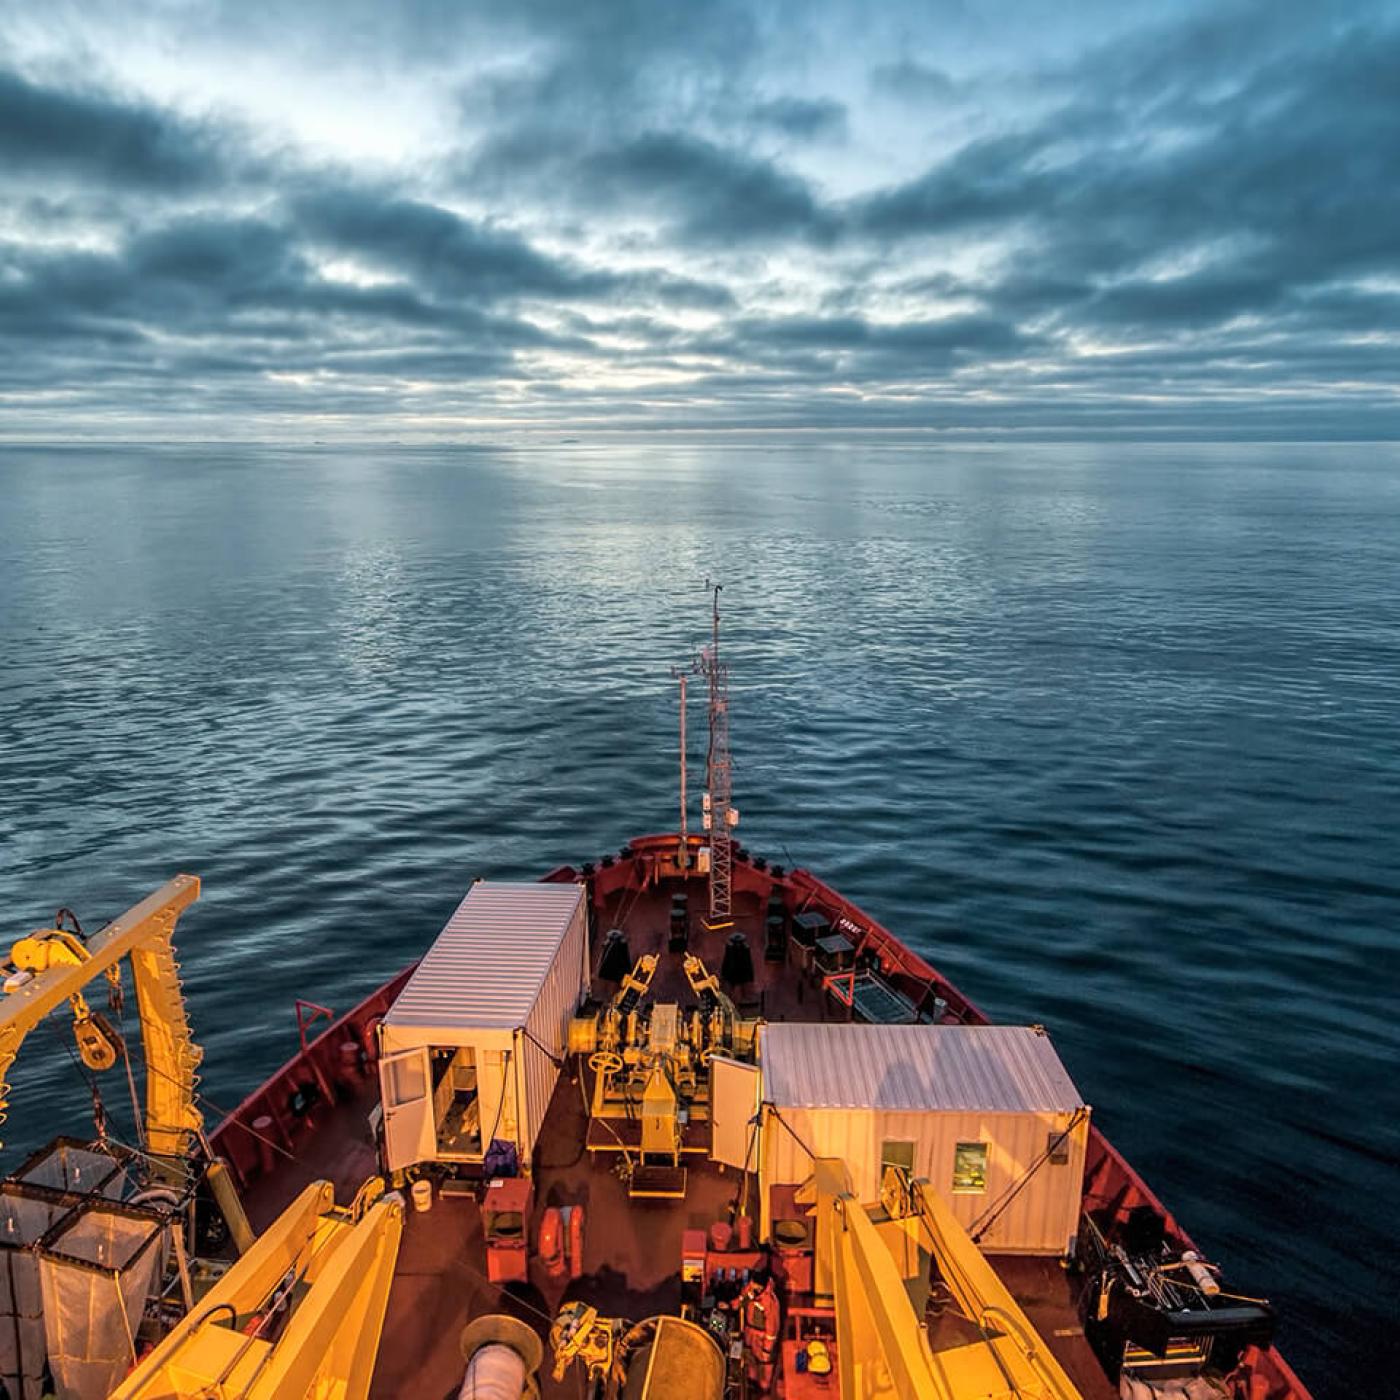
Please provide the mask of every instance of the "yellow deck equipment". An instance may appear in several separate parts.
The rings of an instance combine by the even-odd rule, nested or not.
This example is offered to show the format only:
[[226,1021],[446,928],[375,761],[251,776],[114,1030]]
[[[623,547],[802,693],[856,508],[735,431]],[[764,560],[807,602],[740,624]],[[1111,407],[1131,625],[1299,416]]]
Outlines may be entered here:
[[329,1181],[310,1184],[112,1395],[110,1400],[193,1400],[208,1396],[235,1396],[242,1400],[362,1400],[368,1393],[403,1227],[403,1202],[398,1196],[380,1197],[365,1208],[337,1209]]

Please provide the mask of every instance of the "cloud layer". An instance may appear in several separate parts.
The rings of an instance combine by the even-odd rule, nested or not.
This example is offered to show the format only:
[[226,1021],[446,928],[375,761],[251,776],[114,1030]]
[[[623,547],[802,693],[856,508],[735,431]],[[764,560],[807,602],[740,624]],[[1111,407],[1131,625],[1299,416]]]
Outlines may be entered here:
[[319,434],[666,428],[1392,437],[1400,425],[1400,14],[1385,6],[1083,7],[1051,32],[1018,0],[965,10],[888,12],[876,24],[856,5],[769,6],[636,0],[585,6],[541,1],[452,17],[436,5],[303,7],[291,18],[254,4],[129,13],[99,5],[0,16],[0,434]]

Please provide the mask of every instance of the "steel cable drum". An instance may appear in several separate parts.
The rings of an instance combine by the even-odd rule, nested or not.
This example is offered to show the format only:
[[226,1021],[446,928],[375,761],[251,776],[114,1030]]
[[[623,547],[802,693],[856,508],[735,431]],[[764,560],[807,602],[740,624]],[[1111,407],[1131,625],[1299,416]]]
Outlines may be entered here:
[[458,1400],[538,1400],[539,1388],[536,1373],[543,1359],[543,1348],[540,1337],[526,1324],[506,1314],[489,1314],[474,1320],[461,1332],[460,1347],[467,1366],[458,1394]]
[[664,1315],[646,1319],[629,1330],[618,1343],[613,1369],[614,1380],[618,1383],[620,1400],[723,1400],[726,1362],[717,1341],[703,1327],[674,1316]]

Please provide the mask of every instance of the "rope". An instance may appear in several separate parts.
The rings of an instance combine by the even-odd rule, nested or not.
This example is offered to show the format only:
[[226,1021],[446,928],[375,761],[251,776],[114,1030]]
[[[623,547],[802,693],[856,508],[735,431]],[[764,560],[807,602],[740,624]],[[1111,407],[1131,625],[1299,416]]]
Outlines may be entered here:
[[624,928],[627,919],[644,891],[644,886],[640,885],[630,891],[624,898],[619,908],[617,917],[612,927]]
[[468,1365],[459,1393],[459,1400],[517,1400],[525,1392],[526,1368],[524,1359],[510,1346],[499,1343],[485,1345],[474,1353]]
[[[298,1161],[299,1157],[281,1144],[252,1128],[251,1124],[237,1119],[239,1128],[279,1153],[289,1161]],[[209,1108],[222,1119],[233,1118],[231,1111],[220,1106],[201,1091],[196,1090],[192,1092],[192,1099],[201,1106]],[[154,1073],[177,1087],[183,1087],[182,1082],[153,1064],[146,1063],[147,1074]],[[203,1141],[203,1133],[201,1129],[197,1135]]]
[[76,1053],[74,1047],[63,1035],[56,1020],[46,1023],[63,1045],[71,1063],[85,1081],[92,1100],[94,1128],[99,1141],[105,1142],[109,1137],[107,1116],[99,1085],[94,1074],[80,1059]]
[[144,1118],[140,1110],[139,1101],[124,1022],[124,998],[120,981],[120,962],[114,966],[118,980],[109,985],[108,999],[109,1009],[115,1011],[118,1024],[118,1034],[121,1044],[136,1136],[144,1149],[146,1143]]

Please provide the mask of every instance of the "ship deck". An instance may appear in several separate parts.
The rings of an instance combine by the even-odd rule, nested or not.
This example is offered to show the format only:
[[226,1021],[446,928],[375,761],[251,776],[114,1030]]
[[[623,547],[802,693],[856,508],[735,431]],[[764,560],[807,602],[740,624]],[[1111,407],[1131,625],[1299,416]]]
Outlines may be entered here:
[[[682,1233],[725,1218],[744,1174],[713,1163],[702,1153],[688,1153],[685,1198],[634,1200],[617,1170],[618,1153],[591,1149],[586,1099],[591,1077],[571,1064],[556,1086],[536,1148],[534,1213],[551,1206],[583,1205],[586,1222],[583,1275],[577,1281],[550,1277],[532,1249],[528,1282],[497,1286],[487,1276],[481,1211],[473,1195],[438,1194],[429,1213],[408,1212],[371,1392],[375,1400],[455,1396],[462,1377],[459,1334],[470,1319],[488,1311],[512,1313],[545,1335],[562,1302],[577,1298],[598,1307],[600,1315],[635,1319],[679,1310]],[[370,1118],[379,1096],[372,1080],[347,1102],[320,1104],[293,1157],[247,1187],[246,1202],[254,1229],[267,1226],[302,1186],[319,1178],[330,1179],[343,1203],[377,1167]],[[754,982],[733,992],[741,1011],[770,1021],[846,1019],[850,1012],[822,990],[816,977],[791,963],[764,961],[764,907],[756,894],[742,893],[735,898],[733,928],[708,930],[695,907],[689,913],[688,948],[718,973],[726,940],[735,929],[746,935],[753,955]],[[1082,1335],[1068,1277],[1054,1259],[997,1257],[993,1264],[1086,1400],[1108,1400],[1115,1395]],[[595,946],[610,927],[625,930],[633,958],[650,951],[660,955],[652,991],[658,1001],[691,999],[679,954],[669,954],[670,900],[679,883],[663,882],[646,889],[622,891],[600,912]],[[544,1400],[580,1395],[582,1374],[574,1370],[555,1383],[546,1363],[540,1382]],[[594,979],[593,994],[604,1002],[616,988]]]

